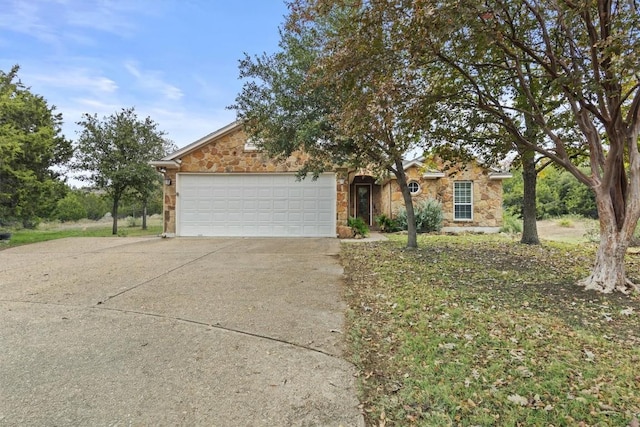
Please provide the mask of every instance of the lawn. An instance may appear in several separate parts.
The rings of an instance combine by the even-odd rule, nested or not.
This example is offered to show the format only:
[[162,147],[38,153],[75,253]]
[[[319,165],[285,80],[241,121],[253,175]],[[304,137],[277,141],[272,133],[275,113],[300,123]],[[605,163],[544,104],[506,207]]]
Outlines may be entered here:
[[[404,250],[406,236],[391,236],[391,241],[343,245],[342,262],[345,269],[350,356],[358,369],[360,396],[368,425],[477,426],[495,425],[522,426],[578,426],[627,425],[640,414],[640,319],[640,300],[639,296],[603,295],[584,291],[573,284],[588,273],[595,246],[548,242],[541,246],[522,245],[506,237],[485,235],[447,236],[426,235],[420,237],[418,250]],[[629,255],[628,274],[636,282],[640,281],[640,255]]]
[[[10,241],[6,242],[0,242],[0,250],[10,247],[69,237],[113,237],[112,230],[112,223],[109,221],[93,221],[85,220],[80,222],[58,223],[42,223],[35,229],[25,229],[11,230],[12,235]],[[121,237],[132,236],[152,236],[162,234],[162,226],[160,221],[155,218],[149,218],[147,230],[142,230],[140,224],[140,220],[128,222],[124,220],[119,221],[118,232],[117,236]]]

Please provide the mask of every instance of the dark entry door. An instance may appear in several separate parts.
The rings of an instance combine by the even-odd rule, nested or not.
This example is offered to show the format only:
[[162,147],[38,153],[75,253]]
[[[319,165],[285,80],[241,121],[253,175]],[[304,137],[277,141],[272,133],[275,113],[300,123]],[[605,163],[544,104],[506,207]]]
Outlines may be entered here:
[[362,218],[366,224],[371,225],[371,185],[367,184],[368,185],[356,185],[355,189],[356,194],[356,198],[355,205],[356,203],[355,216],[358,218]]

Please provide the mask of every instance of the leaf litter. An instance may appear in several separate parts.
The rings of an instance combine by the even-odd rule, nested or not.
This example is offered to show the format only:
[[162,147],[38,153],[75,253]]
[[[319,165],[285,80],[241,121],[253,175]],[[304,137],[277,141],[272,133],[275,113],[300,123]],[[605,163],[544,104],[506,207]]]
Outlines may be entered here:
[[[345,295],[349,305],[349,335],[351,355],[360,372],[361,400],[368,425],[410,425],[627,425],[640,414],[640,377],[636,373],[640,355],[638,345],[640,300],[637,295],[603,295],[585,291],[574,284],[587,274],[594,258],[594,246],[550,243],[540,246],[521,245],[503,237],[470,235],[455,236],[421,235],[419,250],[405,250],[402,236],[392,236],[391,242],[375,242],[344,246],[341,257],[346,279]],[[628,276],[637,282],[640,277],[640,261],[631,255],[627,263]]]

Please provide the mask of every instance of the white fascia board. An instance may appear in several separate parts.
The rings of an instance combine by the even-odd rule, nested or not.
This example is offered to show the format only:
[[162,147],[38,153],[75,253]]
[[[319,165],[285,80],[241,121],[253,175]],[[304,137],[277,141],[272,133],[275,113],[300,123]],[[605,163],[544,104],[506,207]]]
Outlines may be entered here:
[[177,169],[180,167],[180,163],[176,161],[172,160],[160,160],[158,161],[153,161],[149,162],[150,165],[157,168],[173,169]]
[[425,172],[422,176],[426,179],[437,179],[442,178],[446,175],[445,174],[444,172],[436,171],[427,171],[429,172]]
[[508,172],[493,172],[489,173],[489,179],[492,180],[499,180],[512,178],[512,174]]

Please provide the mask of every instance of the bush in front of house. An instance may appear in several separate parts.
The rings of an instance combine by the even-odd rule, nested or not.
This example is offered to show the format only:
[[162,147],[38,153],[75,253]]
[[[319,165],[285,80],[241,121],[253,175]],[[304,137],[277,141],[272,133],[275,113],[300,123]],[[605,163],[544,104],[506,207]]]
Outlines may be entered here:
[[[441,230],[443,221],[443,215],[442,204],[437,200],[430,198],[414,204],[414,210],[416,222],[416,229],[420,232],[437,232]],[[397,213],[396,220],[399,226],[403,230],[408,230],[406,209],[403,208]]]
[[500,232],[506,233],[510,233],[514,234],[522,232],[522,220],[513,214],[508,211],[503,211],[503,224],[501,228],[500,227]]
[[402,230],[397,220],[384,214],[381,214],[375,218],[376,223],[378,226],[381,232],[386,233],[390,233]]
[[354,236],[366,237],[369,233],[369,227],[362,218],[349,217],[348,222],[348,226],[352,229]]

